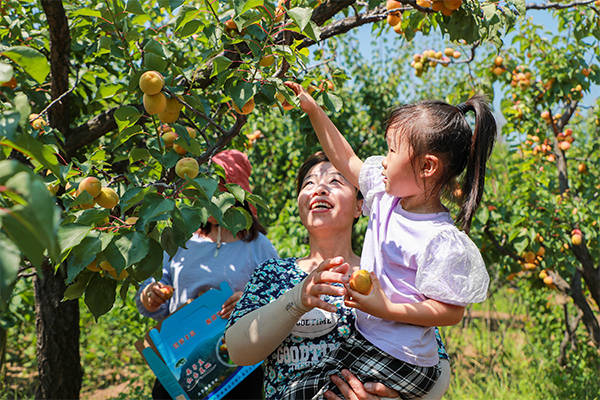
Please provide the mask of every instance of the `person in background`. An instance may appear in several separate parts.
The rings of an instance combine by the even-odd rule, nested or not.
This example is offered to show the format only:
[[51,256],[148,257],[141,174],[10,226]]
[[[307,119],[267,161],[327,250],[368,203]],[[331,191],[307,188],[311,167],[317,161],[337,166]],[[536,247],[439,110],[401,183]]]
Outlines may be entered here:
[[[219,288],[222,282],[227,282],[234,293],[223,305],[218,313],[223,319],[228,319],[253,271],[264,261],[277,257],[277,252],[265,235],[266,231],[257,218],[253,208],[246,202],[242,206],[250,213],[253,219],[251,227],[235,235],[218,224],[216,220],[212,217],[191,237],[184,248],[180,248],[171,260],[167,254],[164,255],[163,274],[159,281],[150,278],[141,285],[136,296],[137,307],[140,313],[158,321],[162,320],[190,301],[212,288]],[[246,155],[238,150],[225,150],[215,155],[211,160],[224,168],[226,176],[225,183],[235,183],[250,193],[249,179],[251,172],[251,166]],[[257,369],[227,394],[227,399],[262,399],[262,368]],[[154,399],[169,399],[169,395],[157,379],[153,388],[152,395]],[[165,288],[174,292],[170,298],[164,293]]]

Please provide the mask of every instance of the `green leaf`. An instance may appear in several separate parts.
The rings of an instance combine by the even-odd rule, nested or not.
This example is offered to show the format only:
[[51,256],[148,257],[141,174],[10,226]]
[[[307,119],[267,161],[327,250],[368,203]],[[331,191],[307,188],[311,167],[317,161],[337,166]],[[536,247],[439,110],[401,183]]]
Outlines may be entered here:
[[239,81],[231,90],[229,93],[233,100],[240,109],[255,95],[257,91],[255,85],[244,81]]
[[92,8],[78,8],[69,13],[73,17],[80,16],[101,17],[102,17],[102,13],[100,11],[91,9]]
[[213,66],[213,70],[211,75],[213,76],[220,73],[224,71],[227,71],[232,61],[228,58],[224,56],[217,56],[212,60]]
[[320,39],[320,30],[319,26],[312,21],[311,20],[304,30],[303,31],[303,33],[307,35],[309,37],[317,43]]
[[96,259],[97,256],[101,251],[102,242],[96,237],[86,237],[75,247],[71,251],[67,260],[67,276],[66,283],[72,283],[79,274],[83,270]]
[[[125,268],[126,268],[140,261],[147,255],[149,248],[149,239],[144,235],[139,232],[135,231],[126,234],[117,238],[114,242],[116,246],[125,259]],[[118,273],[122,271],[117,270]]]
[[17,276],[21,258],[19,249],[4,235],[0,232],[0,247],[3,251],[0,251],[0,311],[2,312],[6,311]]
[[19,121],[21,117],[21,114],[17,112],[3,112],[0,116],[0,137],[12,137],[15,133],[19,124]]
[[145,55],[148,55],[149,53],[154,54],[162,58],[166,56],[165,55],[163,47],[160,43],[152,39],[151,39],[145,44],[144,49]]
[[18,124],[18,113],[14,113],[9,115],[4,114],[5,118],[0,118],[0,134],[4,135],[5,139],[0,140],[0,144],[10,147],[20,152],[33,159],[52,171],[56,176],[60,176],[60,166],[55,154],[56,150],[52,146],[43,144],[41,141],[37,140],[32,136],[23,132],[16,132],[16,124]]
[[86,279],[78,279],[73,283],[66,288],[63,297],[63,301],[77,299],[81,297],[85,291],[88,283],[92,276],[92,274],[88,274]]
[[260,197],[254,194],[248,193],[246,195],[246,200],[251,204],[257,207],[259,207],[268,212],[269,208],[269,207],[267,203]]
[[112,279],[103,277],[99,274],[94,274],[90,280],[85,291],[85,298],[84,300],[87,307],[94,316],[96,320],[102,315],[107,313],[113,307],[116,296],[116,289],[117,281]]
[[342,99],[333,94],[328,92],[324,92],[323,95],[323,100],[326,107],[331,111],[335,112],[339,112],[341,109],[343,105]]
[[160,243],[159,243],[154,240],[149,240],[149,249],[147,255],[141,261],[137,263],[132,270],[132,277],[137,281],[142,281],[148,278],[158,271],[162,271],[163,259],[163,249]]
[[144,15],[145,13],[143,10],[141,5],[138,0],[128,0],[125,8],[126,9],[124,10],[137,15]]
[[134,124],[138,121],[142,114],[138,110],[138,109],[132,106],[124,106],[117,109],[114,113],[114,117],[118,127],[120,133],[124,129]]
[[225,227],[235,236],[239,231],[247,229],[252,225],[252,219],[250,215],[246,210],[241,207],[234,207],[227,209],[223,216],[223,222]]
[[171,258],[177,253],[178,247],[175,241],[173,230],[171,227],[165,227],[161,233],[160,242],[163,249],[168,253]]
[[200,191],[204,195],[206,199],[211,199],[214,194],[218,186],[218,182],[216,180],[208,178],[197,177],[189,182]]
[[50,71],[50,66],[47,59],[43,54],[32,48],[23,46],[18,46],[14,47],[11,47],[5,50],[0,54],[7,57],[20,66],[34,79],[39,83],[44,83],[46,77]]
[[144,68],[151,70],[163,71],[167,66],[167,61],[161,56],[154,53],[149,52],[144,54],[144,60],[143,64]]
[[229,192],[233,194],[237,201],[243,204],[245,200],[246,193],[242,187],[236,184],[225,184],[225,185]]
[[263,5],[264,4],[264,0],[247,0],[244,2],[236,2],[236,14],[240,15],[244,13],[249,10],[256,8]]
[[69,224],[58,227],[58,237],[59,245],[63,253],[78,245],[86,236],[90,232],[91,228],[90,226],[84,226],[76,224]]
[[309,23],[312,16],[312,9],[310,8],[295,7],[287,11],[288,16],[297,24],[301,31],[303,31]]
[[139,216],[141,222],[144,227],[149,223],[153,221],[168,219],[172,210],[176,206],[173,200],[163,198],[163,197],[155,193],[151,193],[144,197],[144,203],[140,209]]

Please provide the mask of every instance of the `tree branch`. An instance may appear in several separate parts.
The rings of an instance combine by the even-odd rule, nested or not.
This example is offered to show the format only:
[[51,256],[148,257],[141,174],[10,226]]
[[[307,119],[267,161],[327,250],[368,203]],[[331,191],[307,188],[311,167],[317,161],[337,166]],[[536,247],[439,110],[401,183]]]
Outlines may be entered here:
[[526,7],[527,10],[535,10],[558,9],[563,9],[581,6],[590,4],[595,2],[593,0],[587,0],[583,1],[576,1],[569,3],[553,3],[551,2],[539,4],[527,4]]

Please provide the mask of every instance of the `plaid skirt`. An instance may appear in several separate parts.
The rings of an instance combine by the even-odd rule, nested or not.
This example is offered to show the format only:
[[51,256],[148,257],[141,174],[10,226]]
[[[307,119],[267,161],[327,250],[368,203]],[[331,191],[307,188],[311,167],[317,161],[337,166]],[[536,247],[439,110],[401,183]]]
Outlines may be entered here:
[[440,374],[439,366],[425,367],[417,366],[397,359],[373,345],[358,332],[354,331],[347,341],[343,342],[337,350],[324,357],[322,366],[309,371],[291,383],[284,394],[284,399],[323,399],[325,391],[330,390],[341,397],[336,385],[330,380],[330,375],[337,374],[341,376],[341,369],[348,369],[362,382],[379,382],[397,391],[402,399],[412,399],[419,398],[426,394],[433,386]]

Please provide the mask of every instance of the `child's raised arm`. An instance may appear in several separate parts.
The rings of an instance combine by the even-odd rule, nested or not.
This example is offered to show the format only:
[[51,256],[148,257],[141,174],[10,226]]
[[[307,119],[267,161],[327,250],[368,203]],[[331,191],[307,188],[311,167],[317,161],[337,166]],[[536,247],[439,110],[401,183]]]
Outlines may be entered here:
[[284,84],[292,89],[298,97],[302,110],[308,115],[320,143],[325,153],[335,168],[353,185],[358,188],[358,178],[363,163],[356,155],[348,142],[331,121],[324,111],[300,84],[288,81]]

